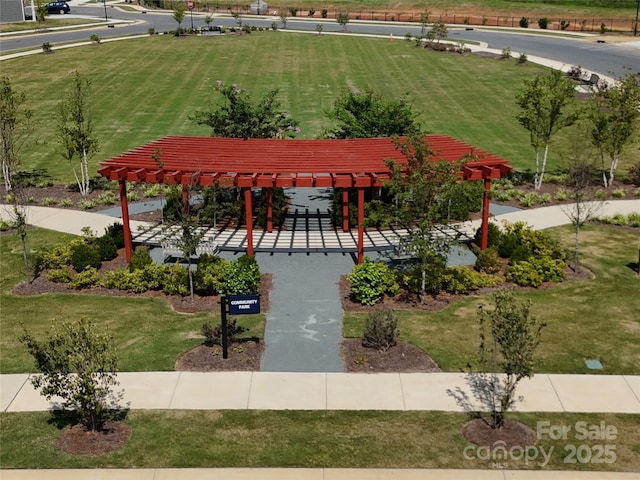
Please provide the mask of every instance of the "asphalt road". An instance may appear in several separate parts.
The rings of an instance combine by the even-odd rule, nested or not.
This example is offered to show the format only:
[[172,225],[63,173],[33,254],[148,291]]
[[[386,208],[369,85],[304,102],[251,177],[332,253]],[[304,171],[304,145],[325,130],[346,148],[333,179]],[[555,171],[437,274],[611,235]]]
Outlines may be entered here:
[[[500,50],[508,46],[514,52],[523,52],[529,55],[548,58],[569,65],[578,65],[602,74],[622,76],[628,68],[633,72],[640,72],[640,48],[624,44],[598,43],[594,40],[577,39],[557,36],[529,34],[517,32],[500,32],[474,29],[450,28],[449,37],[457,39],[485,42],[492,48]],[[13,50],[28,48],[39,48],[45,41],[53,44],[76,41],[87,41],[90,34],[97,33],[103,38],[138,34],[145,35],[150,27],[160,31],[175,29],[176,24],[170,13],[151,13],[126,12],[107,6],[107,16],[111,19],[120,19],[136,22],[131,24],[120,24],[111,29],[102,23],[89,30],[46,32],[16,37],[12,36],[3,36],[0,40],[0,50],[3,54]],[[407,33],[420,34],[420,25],[411,26],[389,22],[382,24],[367,24],[349,23],[348,30],[354,33],[367,33],[387,35],[393,34],[397,38],[402,38]],[[104,10],[102,6],[73,6],[73,14],[104,18]],[[287,23],[287,29],[306,30],[315,30],[317,21],[289,19]],[[262,18],[247,17],[243,20],[251,25],[269,27],[275,20],[281,28],[281,22],[273,16],[266,16]],[[335,22],[329,20],[323,23],[324,32],[340,31],[342,27]],[[229,17],[216,17],[214,25],[229,26],[234,25],[234,19]],[[193,15],[193,23],[195,27],[204,26],[204,17],[200,15]],[[183,23],[183,27],[191,27],[191,18],[188,13]]]

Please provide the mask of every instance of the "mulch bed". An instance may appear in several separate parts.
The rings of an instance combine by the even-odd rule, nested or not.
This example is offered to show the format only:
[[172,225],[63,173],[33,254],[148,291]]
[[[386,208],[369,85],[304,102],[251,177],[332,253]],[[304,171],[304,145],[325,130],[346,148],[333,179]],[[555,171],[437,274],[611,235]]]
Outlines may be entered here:
[[263,343],[251,341],[245,342],[236,342],[229,345],[228,352],[228,358],[224,360],[221,346],[214,346],[200,345],[194,348],[183,355],[176,361],[175,368],[176,371],[196,371],[201,372],[224,371],[260,371],[262,356],[265,347]]
[[341,343],[341,353],[346,373],[397,373],[438,372],[442,371],[433,360],[419,348],[406,342],[401,341],[386,351],[362,347],[362,339],[343,339]]
[[474,419],[466,424],[463,428],[462,435],[470,442],[482,446],[494,446],[497,441],[505,442],[503,446],[507,449],[517,446],[522,447],[532,446],[537,443],[536,432],[529,427],[517,421],[510,419],[505,420],[503,427],[498,429],[491,428],[489,424],[490,419]]
[[131,436],[132,430],[131,426],[121,421],[115,422],[106,422],[102,431],[89,431],[83,424],[76,424],[65,430],[58,439],[57,443],[57,447],[67,453],[78,455],[99,455],[113,451],[126,444]]

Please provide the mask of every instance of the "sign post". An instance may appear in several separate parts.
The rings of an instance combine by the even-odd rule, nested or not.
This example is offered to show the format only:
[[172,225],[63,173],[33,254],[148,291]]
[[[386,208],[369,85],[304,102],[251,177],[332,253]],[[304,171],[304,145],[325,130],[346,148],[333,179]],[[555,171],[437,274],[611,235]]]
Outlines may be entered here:
[[[254,295],[228,296],[228,303],[229,307],[228,314],[230,315],[249,314],[256,314],[260,313],[260,305],[259,294]],[[227,297],[224,293],[220,295],[221,312],[222,346],[223,359],[228,359],[228,331],[227,308]]]
[[194,5],[193,0],[188,0],[188,9],[190,10],[191,28],[191,32],[192,34],[194,29],[193,20],[193,11]]

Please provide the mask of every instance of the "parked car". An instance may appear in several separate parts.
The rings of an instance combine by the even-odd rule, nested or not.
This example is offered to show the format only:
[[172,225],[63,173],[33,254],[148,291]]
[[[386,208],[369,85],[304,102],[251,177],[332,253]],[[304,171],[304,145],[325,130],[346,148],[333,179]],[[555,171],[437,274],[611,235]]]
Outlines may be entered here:
[[52,2],[47,4],[47,13],[50,14],[65,14],[70,12],[70,8],[67,2]]

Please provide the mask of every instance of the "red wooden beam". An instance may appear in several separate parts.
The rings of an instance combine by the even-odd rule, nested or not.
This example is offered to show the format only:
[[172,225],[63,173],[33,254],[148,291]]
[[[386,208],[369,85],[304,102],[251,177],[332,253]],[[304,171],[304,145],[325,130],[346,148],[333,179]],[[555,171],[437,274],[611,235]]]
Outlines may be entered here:
[[246,225],[247,237],[247,256],[254,256],[253,245],[253,229],[252,206],[252,195],[251,188],[244,188],[245,208]]

